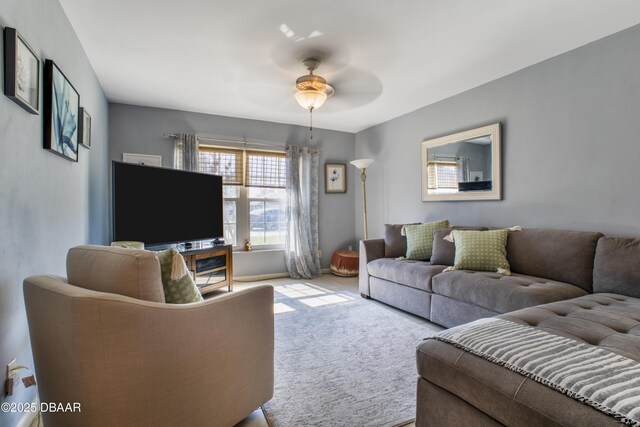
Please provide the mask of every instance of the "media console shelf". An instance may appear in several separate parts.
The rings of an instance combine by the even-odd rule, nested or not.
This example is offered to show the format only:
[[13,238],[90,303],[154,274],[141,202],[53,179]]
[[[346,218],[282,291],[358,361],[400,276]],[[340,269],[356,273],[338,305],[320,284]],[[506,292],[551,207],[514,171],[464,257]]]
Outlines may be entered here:
[[233,257],[232,245],[212,245],[208,243],[196,242],[191,248],[185,249],[179,248],[180,252],[183,256],[189,270],[202,294],[227,286],[229,291],[233,290]]

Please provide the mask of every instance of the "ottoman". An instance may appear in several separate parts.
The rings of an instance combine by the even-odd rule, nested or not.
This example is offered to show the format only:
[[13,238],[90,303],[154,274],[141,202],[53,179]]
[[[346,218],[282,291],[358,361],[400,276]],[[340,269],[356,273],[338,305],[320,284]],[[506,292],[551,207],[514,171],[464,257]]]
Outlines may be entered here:
[[339,250],[333,254],[331,262],[331,270],[334,275],[345,277],[351,277],[358,276],[359,270],[359,255],[357,251],[349,250]]

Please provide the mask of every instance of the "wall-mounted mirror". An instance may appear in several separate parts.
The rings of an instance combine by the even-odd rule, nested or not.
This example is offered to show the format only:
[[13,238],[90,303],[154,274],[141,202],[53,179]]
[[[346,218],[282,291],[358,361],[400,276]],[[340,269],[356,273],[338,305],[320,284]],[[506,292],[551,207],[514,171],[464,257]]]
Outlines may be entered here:
[[422,201],[469,200],[501,200],[501,156],[500,123],[490,125],[433,139],[425,140],[421,143],[422,161]]

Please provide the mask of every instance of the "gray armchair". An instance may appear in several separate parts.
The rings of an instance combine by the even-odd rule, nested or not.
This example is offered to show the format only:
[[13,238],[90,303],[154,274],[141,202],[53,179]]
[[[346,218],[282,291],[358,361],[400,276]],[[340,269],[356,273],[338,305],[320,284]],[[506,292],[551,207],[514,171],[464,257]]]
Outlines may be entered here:
[[152,253],[129,249],[85,246],[72,249],[68,255],[67,268],[69,280],[52,276],[33,276],[24,280],[24,293],[35,366],[41,402],[81,403],[81,412],[51,412],[42,414],[46,427],[67,426],[165,426],[188,425],[233,426],[273,396],[274,370],[273,287],[260,286],[191,304],[173,305],[164,303],[157,261]]

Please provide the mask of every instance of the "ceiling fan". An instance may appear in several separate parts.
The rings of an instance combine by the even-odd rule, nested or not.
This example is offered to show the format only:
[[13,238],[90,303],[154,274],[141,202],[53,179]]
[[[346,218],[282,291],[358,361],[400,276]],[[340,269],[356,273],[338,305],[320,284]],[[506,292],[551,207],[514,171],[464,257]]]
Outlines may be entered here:
[[320,65],[320,60],[311,57],[303,60],[303,65],[310,73],[296,79],[296,89],[295,98],[299,105],[309,110],[310,116],[310,140],[313,140],[313,110],[323,105],[327,98],[331,96],[335,93],[335,89],[327,83],[326,79],[321,76],[315,75],[314,72]]
[[326,99],[335,93],[335,89],[327,83],[326,79],[318,75],[314,75],[314,71],[320,66],[320,60],[313,58],[307,58],[302,61],[303,66],[309,71],[309,74],[299,77],[296,81],[296,87],[297,91],[295,97],[299,105],[311,111],[322,106]]

